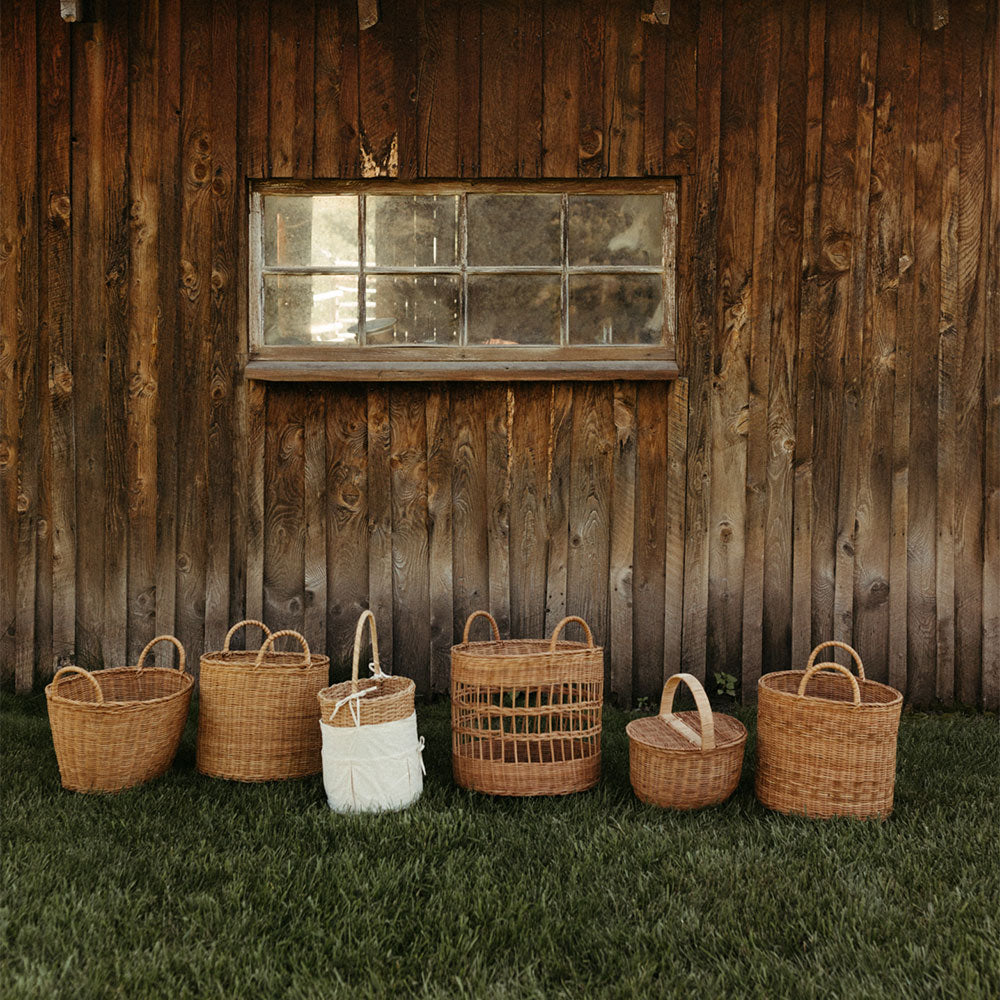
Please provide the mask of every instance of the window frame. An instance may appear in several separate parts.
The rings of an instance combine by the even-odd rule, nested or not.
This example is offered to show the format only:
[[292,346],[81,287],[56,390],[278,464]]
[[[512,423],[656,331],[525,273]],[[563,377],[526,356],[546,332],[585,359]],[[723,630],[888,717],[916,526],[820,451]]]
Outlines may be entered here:
[[[395,381],[551,379],[640,379],[667,380],[676,378],[678,185],[675,178],[645,178],[637,179],[424,180],[408,181],[384,180],[252,181],[249,196],[249,287],[247,379],[270,381]],[[663,293],[665,340],[661,345],[433,345],[399,344],[386,346],[272,345],[263,344],[263,196],[268,195],[452,195],[489,194],[663,194],[667,199],[668,218],[664,230]],[[642,267],[589,267],[591,273],[628,275],[642,271]],[[326,268],[280,268],[285,273],[326,273]],[[517,266],[484,269],[496,273],[517,273]],[[420,274],[420,267],[388,269],[403,274]],[[563,272],[575,273],[563,260]]]

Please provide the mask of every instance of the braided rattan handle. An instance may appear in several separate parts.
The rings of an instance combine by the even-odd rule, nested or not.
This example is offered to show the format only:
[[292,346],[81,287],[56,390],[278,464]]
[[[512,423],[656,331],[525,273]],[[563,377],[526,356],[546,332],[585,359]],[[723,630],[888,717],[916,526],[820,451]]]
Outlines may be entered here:
[[183,646],[177,638],[172,635],[166,634],[152,639],[144,648],[139,657],[136,669],[140,671],[144,668],[144,662],[147,655],[153,646],[163,641],[171,642],[177,649],[179,654],[178,665],[178,669],[180,673],[185,673],[186,655]]
[[93,674],[83,668],[73,665],[68,665],[61,668],[55,675],[52,682],[53,690],[55,692],[59,681],[63,676],[72,673],[86,677],[94,688],[97,694],[97,703],[102,705],[104,701],[103,692],[100,685]]
[[[670,677],[664,686],[660,705],[659,716],[669,725],[697,747],[704,751],[715,749],[714,719],[711,706],[703,687],[696,677],[687,673],[678,673]],[[700,735],[680,719],[673,715],[673,703],[675,692],[682,681],[693,694],[699,716],[701,731]]]
[[300,667],[307,667],[311,662],[311,653],[307,642],[304,636],[294,630],[286,629],[269,634],[259,651],[254,665],[254,669],[259,669],[263,661],[266,652],[272,649],[275,641],[280,637],[289,636],[296,638],[300,643],[303,649],[304,655],[304,659]]
[[807,671],[814,665],[820,651],[829,647],[833,647],[845,650],[851,655],[856,664],[859,678],[865,680],[865,674],[863,664],[859,654],[852,646],[841,641],[835,640],[828,640],[817,645],[811,653],[806,666]]
[[558,623],[553,632],[549,646],[549,652],[555,651],[558,638],[563,629],[568,623],[575,622],[581,625],[584,630],[588,647],[593,648],[594,644],[591,630],[583,618],[576,616],[567,616]]
[[233,625],[226,635],[223,646],[223,651],[229,651],[231,638],[241,628],[248,626],[257,626],[264,632],[265,638],[270,637],[272,633],[268,627],[261,621],[247,619],[249,620],[243,620]]
[[372,646],[373,662],[377,673],[382,673],[381,669],[377,641],[376,620],[372,611],[369,609],[362,612],[357,624],[353,651],[352,672],[352,681],[356,688],[359,677],[359,666],[362,640],[365,624],[370,622],[369,628]]
[[475,619],[482,617],[489,621],[495,641],[500,642],[501,638],[498,626],[495,620],[491,614],[484,610],[478,610],[469,615],[464,629],[462,642],[468,644],[471,627]]
[[860,706],[861,702],[860,690],[857,680],[852,672],[842,665],[831,662],[825,662],[819,664],[811,665],[805,672],[797,692],[799,696],[804,696],[806,687],[808,683],[817,672],[827,669],[835,670],[845,675],[851,682],[854,706]]

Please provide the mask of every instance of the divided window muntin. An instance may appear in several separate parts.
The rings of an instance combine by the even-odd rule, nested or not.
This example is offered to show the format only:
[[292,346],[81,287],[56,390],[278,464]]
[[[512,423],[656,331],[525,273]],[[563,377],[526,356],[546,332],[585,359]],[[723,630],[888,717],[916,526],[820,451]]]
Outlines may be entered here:
[[[259,182],[251,190],[250,275],[250,377],[295,378],[280,370],[280,362],[311,362],[303,378],[352,377],[352,364],[379,378],[376,362],[385,362],[386,377],[491,377],[490,362],[503,362],[495,377],[536,377],[530,364],[520,376],[518,365],[538,361],[557,378],[560,362],[581,362],[561,377],[673,377],[676,328],[676,185],[671,179],[632,181],[420,182]],[[452,362],[450,370],[435,374],[441,362]]]

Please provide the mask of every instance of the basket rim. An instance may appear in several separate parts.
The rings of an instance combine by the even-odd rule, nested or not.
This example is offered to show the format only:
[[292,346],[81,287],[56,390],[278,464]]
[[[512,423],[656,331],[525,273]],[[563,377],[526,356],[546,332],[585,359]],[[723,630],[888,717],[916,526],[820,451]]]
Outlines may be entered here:
[[[694,746],[688,747],[662,747],[648,742],[635,734],[634,726],[649,719],[657,719],[661,716],[646,716],[631,720],[626,726],[626,733],[630,742],[656,753],[685,757],[691,755],[707,756],[720,752],[727,752],[737,747],[745,744],[748,738],[748,731],[746,727],[740,720],[726,714],[713,712],[713,716],[723,716],[735,723],[741,731],[736,737],[725,742],[717,742],[713,749],[707,750]],[[687,713],[675,713],[681,715]]]
[[[455,644],[451,648],[451,653],[496,655],[515,660],[524,658],[534,660],[543,655],[547,657],[559,657],[584,651],[603,654],[603,647],[570,640],[558,640],[555,651],[550,648],[550,639],[529,639],[509,639],[476,641]],[[527,643],[536,643],[539,649],[529,652],[506,652],[504,647],[512,645],[521,646]],[[499,647],[496,653],[486,653],[488,647]]]
[[[795,691],[782,691],[770,683],[780,678],[791,677],[801,680],[807,671],[791,669],[782,671],[772,671],[761,676],[758,681],[758,690],[767,691],[769,696],[792,699],[797,702],[809,702],[820,703],[824,706],[842,706],[853,710],[862,709],[891,709],[902,703],[903,697],[902,693],[890,685],[867,678],[855,677],[862,696],[860,705],[823,697],[807,693],[801,696]],[[874,688],[891,693],[893,697],[887,701],[872,702],[864,699],[865,688]]]
[[[258,651],[254,650],[219,650],[202,654],[199,659],[199,667],[202,669],[207,666],[214,669],[261,673],[268,671],[298,671],[304,674],[311,669],[319,667],[328,668],[330,660],[326,654],[310,653],[310,662],[286,663],[269,662],[269,657],[291,657],[299,654],[293,652],[270,652],[266,653],[259,667],[255,665]],[[231,659],[216,659],[220,656],[235,657]],[[243,659],[235,658],[243,654]]]
[[168,702],[190,692],[194,684],[194,675],[171,668],[155,667],[145,667],[141,670],[134,666],[121,666],[89,672],[99,683],[102,676],[128,672],[133,674],[156,673],[168,674],[181,679],[181,684],[177,691],[149,699],[134,699],[97,702],[85,701],[68,697],[57,693],[51,681],[44,689],[47,701],[60,703],[70,706],[82,706],[88,709],[98,710],[106,708],[137,707],[145,707]]
[[364,690],[366,683],[370,683],[375,680],[400,680],[405,682],[399,690],[384,694],[376,693],[365,697],[365,704],[383,703],[391,700],[404,698],[415,691],[415,683],[412,678],[401,675],[386,675],[382,678],[375,678],[359,679],[356,683],[351,679],[341,681],[323,688],[317,693],[317,697],[321,702],[324,698],[332,701],[336,699],[335,691],[339,693],[338,689],[345,691],[351,688],[358,690]]

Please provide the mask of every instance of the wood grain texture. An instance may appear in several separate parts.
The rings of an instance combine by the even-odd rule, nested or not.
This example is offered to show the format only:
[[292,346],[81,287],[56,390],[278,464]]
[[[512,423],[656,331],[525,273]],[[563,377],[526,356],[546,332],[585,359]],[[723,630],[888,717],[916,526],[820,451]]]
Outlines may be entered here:
[[369,583],[368,606],[375,616],[379,632],[380,653],[384,662],[394,671],[395,667],[394,639],[396,630],[393,615],[393,515],[390,404],[390,391],[382,387],[370,387],[367,392],[368,558],[368,577]]
[[569,502],[570,490],[573,396],[573,383],[556,383],[552,387],[549,421],[547,475],[547,503],[546,512],[548,543],[546,566],[545,621],[543,634],[549,635],[566,614],[567,577],[569,553]]
[[326,529],[327,525],[326,497],[327,479],[325,397],[316,389],[307,395],[304,410],[304,512],[305,516],[304,537],[304,634],[311,648],[326,649],[328,594]]
[[509,544],[511,468],[512,453],[510,445],[513,389],[503,383],[480,389],[485,399],[485,450],[486,462],[485,485],[488,563],[489,608],[503,635],[510,635],[510,577]]
[[452,489],[451,465],[452,447],[452,430],[449,389],[433,386],[428,389],[425,409],[427,456],[427,511],[429,599],[430,605],[430,690],[435,693],[443,693],[450,689],[450,649],[455,641],[454,635]]
[[[636,579],[637,467],[638,433],[637,388],[634,383],[614,382],[612,403],[614,427],[610,500],[609,579],[609,621],[608,640],[612,691],[626,704],[631,704],[634,669],[633,640],[635,628],[635,612],[634,595]],[[652,620],[651,630],[654,636],[661,623],[661,601]]]

